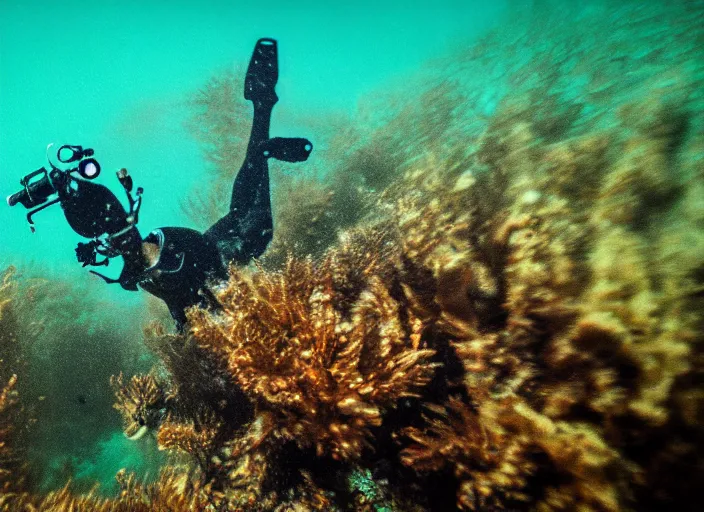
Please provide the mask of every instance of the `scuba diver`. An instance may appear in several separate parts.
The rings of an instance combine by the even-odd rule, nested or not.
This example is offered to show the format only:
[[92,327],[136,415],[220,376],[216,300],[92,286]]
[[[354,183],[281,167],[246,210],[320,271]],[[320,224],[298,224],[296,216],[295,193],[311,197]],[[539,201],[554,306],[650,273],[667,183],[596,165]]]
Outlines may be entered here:
[[27,219],[34,233],[33,214],[59,202],[71,229],[91,241],[77,244],[76,255],[83,267],[108,265],[110,258],[121,256],[125,265],[116,280],[91,270],[108,283],[119,283],[124,289],[134,291],[140,288],[164,300],[179,330],[183,330],[186,320],[185,309],[195,305],[218,308],[217,301],[207,287],[208,282],[227,279],[229,264],[245,264],[263,253],[272,238],[273,226],[269,185],[268,160],[272,158],[288,162],[307,161],[313,146],[306,138],[270,138],[269,133],[272,109],[278,100],[275,89],[278,78],[277,44],[275,40],[265,38],[257,41],[247,71],[244,86],[244,97],[253,103],[253,121],[245,158],[233,184],[229,212],[204,232],[182,227],[165,227],[153,230],[143,239],[137,227],[143,192],[141,187],[132,195],[133,182],[126,170],[122,168],[116,175],[126,193],[129,204],[129,212],[108,188],[89,181],[99,176],[100,168],[92,149],[69,145],[60,146],[56,156],[61,164],[70,164],[68,169],[62,169],[52,163],[47,154],[51,170],[42,168],[27,175],[21,180],[22,190],[8,197],[9,206],[19,203],[28,209]]

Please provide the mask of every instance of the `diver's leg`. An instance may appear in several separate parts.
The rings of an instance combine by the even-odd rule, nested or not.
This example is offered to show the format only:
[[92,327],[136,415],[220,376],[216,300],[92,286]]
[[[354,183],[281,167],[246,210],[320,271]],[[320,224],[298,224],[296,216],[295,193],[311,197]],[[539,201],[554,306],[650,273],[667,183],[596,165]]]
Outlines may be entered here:
[[267,212],[270,219],[271,213],[269,195],[268,159],[273,158],[290,162],[299,162],[307,159],[312,149],[311,143],[305,138],[270,138],[269,134],[272,109],[278,100],[275,89],[278,78],[277,48],[274,39],[260,39],[255,47],[246,75],[244,97],[253,102],[254,116],[245,160],[236,178],[232,192],[230,210],[245,215],[253,208]]
[[275,91],[278,74],[277,53],[275,40],[263,39],[257,43],[247,71],[244,97],[253,103],[254,114],[250,137],[244,162],[237,175],[233,186],[229,213],[207,231],[205,235],[214,238],[223,260],[243,263],[262,254],[272,237],[273,226],[270,197],[268,165],[268,159],[273,158],[294,162],[306,160],[313,147],[308,140],[299,138],[270,138],[269,133],[272,109],[278,100]]
[[262,146],[268,139],[271,111],[274,104],[259,104],[255,103],[253,124],[245,160],[236,177],[232,190],[229,216],[234,217],[242,254],[240,259],[248,260],[261,255],[272,238],[273,232],[273,224],[271,207],[268,159],[264,156]]
[[275,41],[260,40],[255,47],[246,76],[244,96],[253,103],[253,121],[245,159],[235,179],[231,193],[230,210],[227,215],[215,223],[205,234],[215,241],[224,262],[244,263],[261,254],[271,239],[273,227],[270,198],[268,167],[268,160],[264,153],[263,145],[268,141],[272,108],[278,100],[274,90],[278,76]]
[[251,137],[245,160],[236,177],[231,194],[230,211],[205,232],[205,236],[214,241],[224,262],[247,263],[251,258],[258,257],[262,253],[272,238],[273,224],[271,209],[268,168],[268,163],[257,143],[261,143],[260,135],[268,130],[268,122],[271,110],[262,110],[255,110]]
[[278,78],[277,50],[275,40],[259,40],[255,48],[246,73],[244,98],[253,102],[253,120],[245,159],[236,177],[232,191],[230,207],[230,213],[237,215],[242,220],[242,226],[248,231],[254,228],[262,227],[262,237],[270,239],[272,227],[268,167],[268,162],[264,147],[269,138],[271,115],[274,106],[278,99],[274,89]]

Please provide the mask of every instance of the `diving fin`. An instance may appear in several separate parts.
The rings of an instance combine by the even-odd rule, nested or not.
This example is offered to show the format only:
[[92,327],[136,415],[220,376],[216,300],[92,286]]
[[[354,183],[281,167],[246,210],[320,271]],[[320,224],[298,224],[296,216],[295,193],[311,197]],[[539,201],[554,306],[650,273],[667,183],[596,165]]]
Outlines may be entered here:
[[277,44],[274,39],[262,38],[257,41],[250,61],[245,79],[244,95],[245,99],[257,103],[263,103],[271,105],[279,101],[274,89],[278,80],[278,67]]
[[301,162],[307,160],[313,148],[312,144],[308,139],[302,138],[293,138],[275,137],[268,140],[263,147],[263,153],[265,157],[279,160],[287,162]]

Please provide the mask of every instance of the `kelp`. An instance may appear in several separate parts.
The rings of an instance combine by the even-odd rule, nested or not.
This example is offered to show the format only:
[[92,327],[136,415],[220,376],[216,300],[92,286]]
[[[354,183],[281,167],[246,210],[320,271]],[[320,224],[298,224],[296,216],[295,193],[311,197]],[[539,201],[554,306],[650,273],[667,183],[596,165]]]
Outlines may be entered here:
[[[270,255],[248,268],[231,268],[228,282],[212,284],[220,310],[191,309],[186,334],[170,334],[156,325],[149,329],[148,344],[162,362],[150,374],[112,380],[128,434],[143,425],[155,431],[160,448],[181,454],[181,463],[160,481],[145,487],[121,474],[126,492],[111,503],[179,510],[384,510],[407,511],[474,510],[690,510],[695,505],[704,463],[704,360],[701,349],[704,329],[704,191],[701,45],[703,4],[600,3],[591,11],[558,10],[549,1],[476,44],[439,61],[411,85],[421,91],[405,102],[374,98],[359,123],[329,135],[325,159],[329,174],[306,194],[308,178],[292,178],[274,202],[281,223]],[[161,505],[178,480],[178,505]],[[334,215],[343,197],[350,207],[341,218]],[[62,506],[81,499],[64,490]],[[578,14],[579,27],[563,22]],[[85,510],[107,505],[85,501]]]
[[[223,311],[191,310],[187,340],[215,359],[253,407],[253,417],[232,440],[210,446],[211,465],[229,467],[228,480],[214,478],[205,484],[218,488],[219,503],[257,508],[283,493],[299,493],[302,472],[338,496],[342,493],[308,458],[347,476],[355,463],[374,468],[378,451],[384,454],[392,500],[415,491],[418,503],[432,511],[437,489],[426,488],[436,474],[452,477],[458,509],[614,510],[637,509],[644,503],[675,502],[696,491],[696,476],[689,472],[701,434],[696,421],[702,405],[698,379],[702,261],[695,246],[663,242],[697,235],[697,224],[667,213],[692,200],[684,188],[674,187],[667,192],[669,204],[660,216],[623,215],[621,193],[630,205],[649,202],[657,193],[639,172],[682,174],[681,159],[663,157],[676,144],[657,131],[622,137],[629,127],[548,144],[536,144],[529,118],[506,123],[500,110],[478,150],[463,163],[421,159],[382,196],[378,209],[383,220],[351,230],[319,260],[291,258],[281,271],[232,268],[229,282],[214,288]],[[422,409],[421,414],[401,413],[409,397]],[[280,459],[293,451],[301,466],[287,467]],[[617,187],[624,172],[640,175]],[[674,473],[681,475],[675,489],[667,487]],[[682,150],[697,142],[701,136],[693,133]],[[196,458],[203,448],[196,442],[189,449]]]

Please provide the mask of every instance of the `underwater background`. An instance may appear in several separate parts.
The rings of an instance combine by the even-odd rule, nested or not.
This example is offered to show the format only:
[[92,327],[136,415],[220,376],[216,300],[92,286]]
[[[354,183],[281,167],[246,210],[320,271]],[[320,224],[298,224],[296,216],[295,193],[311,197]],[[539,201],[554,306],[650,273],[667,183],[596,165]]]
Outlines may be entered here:
[[[316,117],[351,116],[361,98],[380,87],[388,86],[465,37],[477,34],[497,17],[502,5],[487,2],[469,6],[463,2],[361,3],[347,6],[311,1],[297,3],[210,1],[205,5],[187,1],[25,2],[3,1],[0,14],[0,139],[8,150],[0,152],[0,189],[5,196],[18,190],[20,177],[46,164],[45,148],[48,143],[79,144],[94,148],[104,171],[98,180],[116,190],[114,172],[125,166],[145,192],[145,207],[139,216],[143,232],[162,226],[195,226],[181,206],[191,194],[212,186],[204,152],[185,124],[194,116],[189,102],[215,75],[245,69],[255,42],[262,37],[276,37],[281,48],[278,94],[282,98],[274,112],[272,135],[304,133],[317,140],[312,122]],[[37,414],[55,416],[59,424],[47,425],[45,434],[37,441],[42,464],[56,471],[63,465],[77,466],[78,476],[95,477],[112,486],[116,469],[144,465],[142,452],[122,438],[119,419],[112,409],[112,394],[102,376],[120,372],[122,358],[141,358],[139,341],[130,348],[121,340],[141,336],[143,295],[105,286],[76,263],[73,248],[81,238],[70,229],[58,207],[37,216],[37,233],[32,234],[19,207],[2,211],[3,231],[0,261],[36,275],[59,279],[68,294],[92,293],[93,300],[71,307],[67,300],[61,328],[69,330],[72,323],[85,326],[69,336],[58,334],[34,347],[42,363],[43,395],[56,402]],[[104,326],[101,333],[81,341],[92,324]],[[118,275],[120,264],[115,261],[107,274]],[[85,367],[101,367],[92,375],[82,375]],[[248,105],[239,90],[232,98]],[[242,130],[248,130],[249,117],[242,119]],[[81,395],[88,397],[84,405],[75,400]],[[82,433],[79,440],[72,432],[78,428]]]
[[[213,290],[225,311],[192,310],[186,334],[176,333],[165,307],[157,299],[106,285],[75,262],[76,236],[56,206],[36,215],[37,233],[31,233],[21,206],[0,208],[2,283],[0,290],[0,506],[2,510],[700,510],[704,478],[704,28],[703,0],[566,2],[554,0],[357,2],[82,2],[0,1],[0,194],[15,193],[23,176],[45,164],[45,146],[51,142],[93,147],[104,171],[98,180],[120,194],[113,172],[125,166],[145,192],[139,227],[184,226],[205,229],[225,212],[232,180],[243,159],[252,112],[242,96],[244,71],[257,38],[277,38],[280,70],[271,134],[308,136],[315,148],[307,163],[271,163],[275,234],[268,250],[254,265],[231,269],[229,281]],[[126,437],[146,423],[151,432],[136,442]],[[236,422],[227,413],[232,403],[243,403]]]

